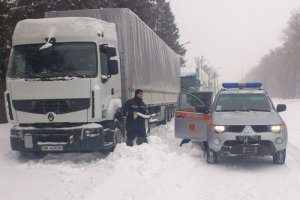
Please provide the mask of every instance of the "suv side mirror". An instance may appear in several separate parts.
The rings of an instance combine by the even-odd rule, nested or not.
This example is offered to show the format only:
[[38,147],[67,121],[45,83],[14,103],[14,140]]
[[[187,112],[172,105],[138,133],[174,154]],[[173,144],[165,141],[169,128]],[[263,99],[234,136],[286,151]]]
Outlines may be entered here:
[[109,75],[113,75],[118,74],[118,64],[117,60],[108,60],[108,73]]
[[282,112],[286,110],[286,105],[284,104],[278,104],[276,110],[278,112]]
[[198,113],[202,113],[206,114],[209,113],[209,109],[205,106],[197,106],[196,109],[197,114]]

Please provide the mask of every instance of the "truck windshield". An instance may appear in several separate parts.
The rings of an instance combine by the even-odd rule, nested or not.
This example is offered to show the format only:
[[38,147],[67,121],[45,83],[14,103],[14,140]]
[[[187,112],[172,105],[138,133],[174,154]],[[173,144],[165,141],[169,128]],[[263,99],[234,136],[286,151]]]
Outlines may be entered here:
[[198,87],[200,86],[200,82],[197,78],[196,76],[186,76],[188,77],[183,77],[179,78],[181,79],[181,86],[184,87]]
[[268,97],[264,94],[261,94],[250,93],[246,94],[220,94],[216,103],[215,107],[215,111],[220,112],[241,111],[258,111],[269,112],[273,109],[272,104]]
[[10,59],[8,70],[8,76],[12,78],[41,78],[64,77],[74,77],[74,76],[83,78],[86,77],[95,77],[97,74],[97,57],[96,44],[92,43],[54,43],[51,47],[43,49],[39,48],[45,44],[38,44],[22,45],[14,46],[12,52]]

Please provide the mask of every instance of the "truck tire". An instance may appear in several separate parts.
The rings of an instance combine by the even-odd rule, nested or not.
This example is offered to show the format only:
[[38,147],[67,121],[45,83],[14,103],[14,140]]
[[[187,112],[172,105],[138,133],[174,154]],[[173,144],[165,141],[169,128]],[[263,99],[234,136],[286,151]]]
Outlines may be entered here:
[[286,149],[283,150],[279,151],[277,151],[273,156],[273,163],[279,165],[281,165],[285,163],[286,153]]
[[166,111],[168,111],[168,107],[167,106],[164,110],[164,119],[159,123],[164,124],[166,124],[168,119],[167,120],[168,116],[168,112]]
[[122,143],[126,141],[126,136],[125,132],[120,126],[118,123],[116,123],[113,136],[113,141],[116,146],[118,143]]
[[207,154],[207,163],[210,164],[216,164],[217,162],[217,153],[214,151],[210,149],[208,149]]

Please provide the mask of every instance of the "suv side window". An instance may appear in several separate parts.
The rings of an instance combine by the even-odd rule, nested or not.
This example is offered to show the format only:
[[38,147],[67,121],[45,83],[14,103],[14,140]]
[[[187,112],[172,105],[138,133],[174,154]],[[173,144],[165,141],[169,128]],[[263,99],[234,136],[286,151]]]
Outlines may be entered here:
[[181,94],[179,95],[178,104],[178,108],[176,108],[180,111],[186,111],[195,112],[197,107],[205,107],[205,104],[199,99],[195,96],[190,94]]

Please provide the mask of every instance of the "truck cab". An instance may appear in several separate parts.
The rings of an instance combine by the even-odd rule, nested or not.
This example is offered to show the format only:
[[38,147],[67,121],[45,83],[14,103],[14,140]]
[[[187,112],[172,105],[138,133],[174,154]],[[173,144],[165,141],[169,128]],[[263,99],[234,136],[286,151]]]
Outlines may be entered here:
[[[268,95],[267,91],[261,88],[262,83],[222,83],[223,87],[216,96],[208,114],[206,110],[197,111],[197,107],[201,106],[201,100],[195,96],[188,97],[194,102],[190,107],[188,111],[184,111],[184,108],[180,107],[181,111],[177,111],[178,113],[182,112],[185,114],[176,114],[175,123],[179,123],[175,127],[175,136],[181,138],[188,138],[203,142],[207,148],[207,163],[216,163],[219,156],[273,156],[273,160],[274,164],[284,164],[285,160],[287,141],[287,129],[285,124],[279,113],[286,110],[286,105],[280,103],[276,108]],[[189,115],[192,119],[185,117]],[[195,127],[192,129],[189,127]]]
[[23,152],[59,152],[94,151],[112,148],[115,141],[107,139],[110,132],[106,131],[104,125],[107,121],[113,123],[115,114],[121,107],[121,85],[119,69],[118,44],[116,32],[114,24],[92,18],[82,17],[66,17],[64,18],[42,19],[31,19],[20,21],[16,26],[13,37],[13,45],[9,62],[7,77],[7,90],[5,94],[7,118],[13,125],[10,136],[12,149]]

